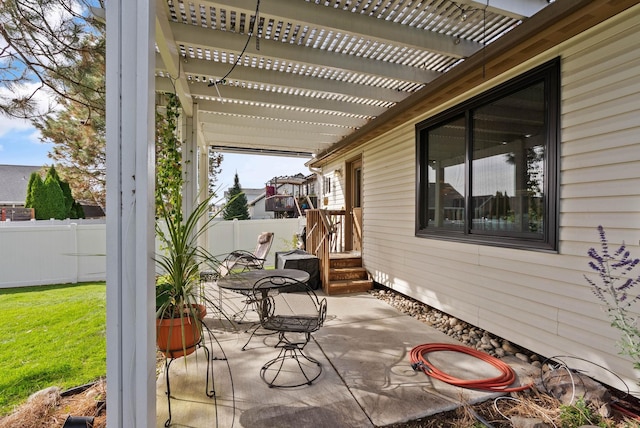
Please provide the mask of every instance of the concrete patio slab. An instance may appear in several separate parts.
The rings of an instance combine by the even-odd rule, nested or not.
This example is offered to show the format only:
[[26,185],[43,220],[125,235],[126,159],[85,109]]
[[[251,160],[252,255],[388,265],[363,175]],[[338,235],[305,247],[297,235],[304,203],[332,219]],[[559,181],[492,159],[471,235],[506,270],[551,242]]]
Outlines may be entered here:
[[[324,371],[312,385],[288,389],[269,388],[260,377],[260,369],[265,362],[277,355],[274,336],[254,337],[246,351],[240,350],[250,334],[245,333],[246,323],[233,329],[228,321],[221,323],[213,318],[206,319],[215,337],[209,347],[217,358],[228,357],[213,361],[216,397],[208,398],[205,393],[206,361],[203,350],[173,362],[170,369],[172,418],[173,426],[182,427],[379,427],[415,419],[457,408],[464,402],[476,403],[501,394],[455,387],[413,370],[409,360],[409,352],[415,346],[426,343],[457,343],[448,336],[402,313],[367,293],[353,295],[328,297],[328,314],[325,326],[314,334],[314,339],[306,348],[307,353],[321,362]],[[467,379],[477,379],[497,376],[498,370],[489,364],[465,354],[443,351],[430,355],[430,361],[444,372]],[[163,426],[168,414],[165,379],[161,374],[157,384],[157,427]],[[534,369],[529,365],[512,358],[509,362],[523,383],[528,383]],[[234,296],[225,296],[228,306],[233,307]]]

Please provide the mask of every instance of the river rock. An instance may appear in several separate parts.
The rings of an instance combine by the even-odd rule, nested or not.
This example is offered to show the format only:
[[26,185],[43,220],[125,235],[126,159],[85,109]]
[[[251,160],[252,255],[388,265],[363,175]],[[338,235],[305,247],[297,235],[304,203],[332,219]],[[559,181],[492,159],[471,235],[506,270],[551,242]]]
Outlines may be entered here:
[[541,419],[537,418],[530,418],[519,416],[512,416],[510,420],[514,428],[550,428],[550,426],[542,421]]
[[52,386],[45,389],[38,391],[34,393],[28,398],[28,402],[32,403],[36,402],[41,403],[46,407],[52,407],[56,405],[59,401],[61,397],[61,389],[56,386]]
[[517,347],[513,346],[509,341],[504,341],[502,345],[502,349],[503,349],[507,352],[514,355],[520,351]]
[[586,404],[594,403],[600,406],[611,402],[611,396],[608,390],[601,384],[581,373],[572,371],[570,375],[566,369],[551,370],[543,374],[543,382],[548,392],[566,405],[573,403],[579,398],[583,398]]

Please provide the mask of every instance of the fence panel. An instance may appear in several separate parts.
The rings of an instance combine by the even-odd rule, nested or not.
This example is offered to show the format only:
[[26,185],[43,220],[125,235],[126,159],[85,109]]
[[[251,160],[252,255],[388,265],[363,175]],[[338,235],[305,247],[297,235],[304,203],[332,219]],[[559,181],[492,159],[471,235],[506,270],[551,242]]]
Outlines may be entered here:
[[[0,288],[106,280],[106,226],[103,220],[66,220],[60,221],[44,220],[24,222],[0,222]],[[208,250],[213,254],[222,257],[235,249],[254,250],[256,246],[257,236],[264,231],[274,232],[275,237],[266,265],[272,267],[275,263],[275,251],[286,251],[294,248],[294,237],[299,231],[304,219],[292,219],[274,219],[234,221],[217,221],[208,233]]]

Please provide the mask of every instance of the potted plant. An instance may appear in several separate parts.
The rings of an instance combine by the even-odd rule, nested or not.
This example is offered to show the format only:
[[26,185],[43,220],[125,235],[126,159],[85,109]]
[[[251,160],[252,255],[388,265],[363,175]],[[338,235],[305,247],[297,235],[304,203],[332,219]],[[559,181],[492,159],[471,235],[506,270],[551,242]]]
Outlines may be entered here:
[[174,358],[192,353],[202,336],[202,320],[206,314],[206,300],[201,288],[199,271],[204,262],[209,267],[217,263],[216,259],[203,248],[198,245],[198,238],[205,232],[215,218],[215,215],[209,216],[209,207],[211,196],[200,202],[187,217],[183,218],[179,203],[170,210],[162,204],[160,208],[161,216],[156,225],[156,234],[160,241],[161,252],[154,258],[161,272],[156,281],[156,328],[158,349],[168,357]]
[[161,252],[154,257],[160,272],[156,282],[156,309],[157,341],[158,349],[168,357],[173,358],[192,353],[201,339],[203,327],[202,320],[206,314],[206,305],[215,306],[213,302],[206,300],[201,288],[200,271],[203,264],[207,265],[207,270],[217,270],[218,260],[198,244],[198,240],[206,231],[221,209],[210,215],[209,210],[212,199],[216,196],[215,192],[196,205],[190,213],[183,214],[183,187],[185,182],[183,169],[182,146],[177,135],[178,119],[181,111],[178,97],[174,94],[166,94],[166,103],[163,114],[160,108],[156,111],[156,235],[160,243]]

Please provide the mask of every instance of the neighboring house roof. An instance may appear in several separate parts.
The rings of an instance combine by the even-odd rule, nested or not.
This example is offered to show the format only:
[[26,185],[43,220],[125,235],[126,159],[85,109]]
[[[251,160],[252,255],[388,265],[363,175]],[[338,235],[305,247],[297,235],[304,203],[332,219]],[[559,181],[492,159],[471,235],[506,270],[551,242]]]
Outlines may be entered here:
[[0,205],[23,205],[25,201],[28,183],[31,173],[40,170],[42,166],[5,165],[4,165],[0,165]]
[[315,174],[305,175],[301,173],[291,176],[284,176],[276,177],[272,178],[271,183],[277,183],[278,185],[282,184],[286,184],[301,185],[313,180],[315,178]]
[[98,218],[105,217],[105,213],[103,209],[99,206],[95,205],[90,202],[78,201],[78,202],[82,207],[85,218]]

